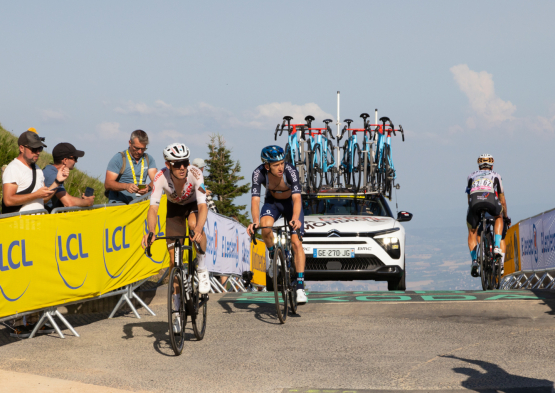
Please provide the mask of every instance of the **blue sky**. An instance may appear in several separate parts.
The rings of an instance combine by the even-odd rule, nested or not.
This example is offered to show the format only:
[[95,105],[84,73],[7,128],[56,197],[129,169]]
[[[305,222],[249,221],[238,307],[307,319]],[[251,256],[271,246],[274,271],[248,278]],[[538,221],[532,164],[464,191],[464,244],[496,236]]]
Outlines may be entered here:
[[273,129],[285,114],[299,119],[311,113],[319,122],[328,116],[336,119],[336,91],[341,90],[341,121],[376,109],[406,129],[406,141],[393,140],[393,156],[401,189],[398,193],[399,208],[416,214],[407,229],[460,226],[465,230],[465,177],[476,168],[477,155],[487,151],[497,159],[495,169],[503,175],[510,216],[517,221],[553,207],[553,144],[555,137],[555,89],[553,45],[555,34],[551,18],[555,13],[555,3],[547,1],[382,2],[346,1],[263,2],[259,1],[149,2],[144,1],[48,2],[21,1],[2,4],[0,31],[0,123],[17,134],[33,125],[46,138],[50,149],[58,142],[69,141],[87,153],[77,166],[103,179],[107,162],[116,152],[124,149],[130,132],[141,127],[151,136],[150,152],[162,166],[161,148],[175,140],[189,144],[194,156],[206,156],[208,135],[223,133],[248,178],[259,161],[258,150],[273,142]]

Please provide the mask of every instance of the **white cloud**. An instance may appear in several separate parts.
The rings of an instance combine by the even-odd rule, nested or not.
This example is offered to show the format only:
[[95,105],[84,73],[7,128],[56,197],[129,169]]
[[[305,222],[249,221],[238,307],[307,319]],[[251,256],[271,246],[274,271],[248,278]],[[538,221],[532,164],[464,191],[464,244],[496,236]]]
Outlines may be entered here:
[[[517,107],[509,101],[504,101],[500,98],[496,96],[494,86],[492,75],[484,71],[478,72],[471,70],[465,63],[451,67],[450,69],[460,89],[468,97],[471,108],[478,117],[478,121],[482,120],[486,121],[489,125],[495,125],[508,120],[514,120],[513,114]],[[472,118],[467,120],[467,125],[471,128],[476,127],[476,119]]]
[[186,107],[179,108],[166,103],[161,100],[157,100],[150,106],[145,103],[140,103],[129,101],[120,106],[117,107],[113,110],[117,113],[129,115],[153,115],[162,117],[173,116],[187,116],[192,114],[195,112],[194,108]]
[[49,109],[45,109],[40,111],[41,115],[41,119],[43,123],[52,123],[56,124],[57,123],[61,123],[68,119],[68,115],[63,112],[64,111],[58,111]]
[[308,103],[301,105],[294,104],[290,102],[281,102],[283,103],[274,102],[257,106],[254,111],[247,113],[245,117],[250,117],[249,126],[256,128],[266,128],[270,125],[274,125],[281,122],[283,117],[287,115],[292,116],[294,123],[304,123],[304,118],[308,115],[314,116],[318,122],[328,118],[333,118],[332,115],[325,112],[315,103]]
[[96,128],[98,137],[101,139],[114,140],[120,140],[129,136],[127,134],[120,130],[120,124],[117,122],[104,122],[99,124]]

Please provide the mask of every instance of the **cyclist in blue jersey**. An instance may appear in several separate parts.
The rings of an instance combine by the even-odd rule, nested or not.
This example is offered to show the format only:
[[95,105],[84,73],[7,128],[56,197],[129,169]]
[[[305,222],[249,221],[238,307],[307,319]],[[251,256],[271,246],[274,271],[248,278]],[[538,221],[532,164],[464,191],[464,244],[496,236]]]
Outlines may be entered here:
[[477,262],[477,231],[480,219],[480,211],[485,210],[495,218],[494,233],[494,254],[503,256],[501,244],[504,219],[510,223],[510,219],[507,214],[507,208],[501,176],[497,173],[493,171],[494,158],[488,154],[482,154],[478,159],[479,170],[474,172],[468,176],[466,192],[468,195],[468,202],[467,223],[469,235],[468,238],[468,244],[472,260],[471,270],[471,274],[474,278],[479,276],[479,265]]
[[[254,170],[252,177],[251,210],[253,222],[248,228],[248,232],[251,236],[255,227],[259,226],[266,227],[272,227],[275,221],[282,217],[288,220],[292,228],[291,241],[293,252],[295,256],[295,266],[297,273],[297,304],[306,304],[307,298],[304,288],[305,255],[299,235],[304,235],[304,216],[302,207],[301,188],[298,171],[291,165],[285,162],[284,150],[278,146],[268,146],[262,149],[261,156],[262,164]],[[270,261],[273,260],[275,248],[272,229],[264,228],[262,232],[262,236],[270,255]],[[260,210],[260,197],[262,185],[266,188],[266,192],[264,204]],[[270,265],[269,272],[274,271]]]

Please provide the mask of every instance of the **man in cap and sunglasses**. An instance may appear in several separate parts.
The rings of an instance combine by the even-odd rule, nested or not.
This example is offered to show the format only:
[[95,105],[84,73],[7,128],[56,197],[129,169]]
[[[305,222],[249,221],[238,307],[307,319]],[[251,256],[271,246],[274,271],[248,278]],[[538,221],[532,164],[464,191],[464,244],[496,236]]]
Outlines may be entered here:
[[2,214],[33,210],[44,209],[44,203],[50,200],[54,194],[57,187],[66,180],[69,174],[69,169],[65,168],[59,169],[56,175],[56,179],[50,187],[45,187],[43,171],[36,164],[40,154],[46,146],[43,142],[44,138],[40,138],[35,131],[24,131],[18,139],[19,154],[7,167],[4,172],[2,177],[3,187]]
[[[79,158],[84,156],[86,152],[76,149],[71,143],[59,143],[54,148],[52,152],[54,163],[45,167],[43,171],[45,178],[45,185],[49,186],[56,182],[57,172],[61,169],[73,170]],[[59,184],[55,190],[55,194],[50,201],[45,204],[46,208],[50,211],[55,208],[62,207],[69,207],[73,206],[84,207],[92,206],[94,202],[95,197],[82,194],[81,198],[72,196],[68,194],[63,184]]]

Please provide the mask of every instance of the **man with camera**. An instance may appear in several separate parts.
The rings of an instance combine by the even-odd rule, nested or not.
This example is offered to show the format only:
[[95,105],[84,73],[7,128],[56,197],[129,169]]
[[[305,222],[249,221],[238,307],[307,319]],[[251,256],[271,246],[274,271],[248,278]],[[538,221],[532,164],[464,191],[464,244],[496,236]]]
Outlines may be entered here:
[[[46,166],[43,171],[45,179],[45,185],[48,187],[56,181],[57,172],[61,169],[73,170],[79,158],[84,156],[84,151],[77,150],[71,143],[60,143],[54,147],[52,152],[54,164]],[[71,196],[66,190],[63,183],[56,183],[55,195],[44,206],[50,211],[55,208],[60,207],[69,207],[73,206],[84,207],[93,206],[95,196],[91,193],[92,189],[88,187],[86,193],[82,194],[81,198]]]

